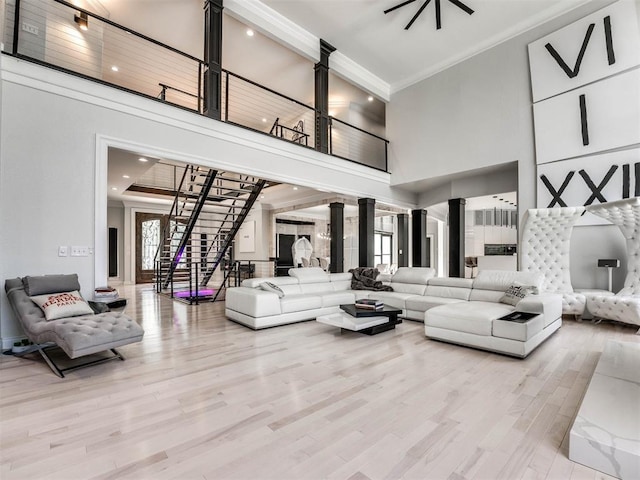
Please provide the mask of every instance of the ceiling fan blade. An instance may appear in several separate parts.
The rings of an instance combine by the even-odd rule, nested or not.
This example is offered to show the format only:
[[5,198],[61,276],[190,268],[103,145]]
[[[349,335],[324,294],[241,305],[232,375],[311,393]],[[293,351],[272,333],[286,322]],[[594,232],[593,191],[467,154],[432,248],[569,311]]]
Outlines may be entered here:
[[430,0],[426,0],[425,2],[420,8],[405,28],[405,30],[408,30],[412,25],[418,17],[419,17],[426,7],[430,2]]
[[407,0],[399,4],[384,11],[384,14],[387,14],[397,9],[414,2],[415,0]]
[[474,10],[469,7],[460,1],[458,0],[449,0],[451,3],[457,6],[461,9],[463,10],[470,15],[474,13]]

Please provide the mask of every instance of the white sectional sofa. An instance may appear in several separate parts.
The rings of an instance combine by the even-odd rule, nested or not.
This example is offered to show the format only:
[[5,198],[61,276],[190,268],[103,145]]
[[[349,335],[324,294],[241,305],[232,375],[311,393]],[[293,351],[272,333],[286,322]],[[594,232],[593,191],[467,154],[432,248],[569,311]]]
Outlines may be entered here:
[[[515,306],[499,302],[509,286],[516,282],[523,284],[539,286],[542,281],[539,275],[525,272],[481,271],[476,279],[436,278],[434,269],[401,267],[393,276],[381,276],[385,284],[392,286],[393,292],[351,290],[351,273],[328,274],[319,268],[290,269],[288,277],[256,278],[243,281],[242,286],[227,290],[225,315],[230,319],[254,329],[259,329],[314,319],[318,316],[339,312],[339,305],[352,303],[361,298],[376,298],[391,306],[402,309],[403,317],[424,322],[426,337],[517,356],[524,357],[561,326],[562,297],[558,295],[534,295],[526,297]],[[496,319],[515,310],[537,314],[536,318],[524,323],[503,322]],[[265,282],[276,285],[282,290],[280,294],[262,289]]]

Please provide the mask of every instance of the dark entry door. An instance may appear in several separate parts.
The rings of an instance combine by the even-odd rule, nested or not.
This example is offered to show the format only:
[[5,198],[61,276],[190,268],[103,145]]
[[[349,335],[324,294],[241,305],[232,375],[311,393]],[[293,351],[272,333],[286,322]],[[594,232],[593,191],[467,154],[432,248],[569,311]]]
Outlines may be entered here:
[[136,212],[136,244],[135,248],[136,262],[136,272],[135,279],[136,283],[152,283],[154,280],[154,261],[156,252],[161,241],[163,232],[168,218],[166,215]]

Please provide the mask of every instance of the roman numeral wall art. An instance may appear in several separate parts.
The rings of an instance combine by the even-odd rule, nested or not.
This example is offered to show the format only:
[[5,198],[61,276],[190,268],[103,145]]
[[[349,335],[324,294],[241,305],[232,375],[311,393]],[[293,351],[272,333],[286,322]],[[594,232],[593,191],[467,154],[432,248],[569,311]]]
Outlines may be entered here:
[[[528,45],[533,101],[537,169],[538,173],[537,191],[538,207],[572,206],[587,205],[640,195],[640,79],[640,36],[635,1],[621,0]],[[585,223],[602,223],[593,218]]]

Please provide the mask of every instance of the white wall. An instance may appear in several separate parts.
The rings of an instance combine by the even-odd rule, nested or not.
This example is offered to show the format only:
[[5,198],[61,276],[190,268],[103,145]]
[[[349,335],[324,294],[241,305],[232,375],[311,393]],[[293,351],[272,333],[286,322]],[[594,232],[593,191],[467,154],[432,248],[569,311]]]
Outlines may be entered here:
[[[360,197],[375,197],[384,202],[411,208],[415,206],[416,195],[391,188],[388,175],[236,127],[211,120],[146,99],[8,57],[2,56],[2,102],[0,142],[0,224],[1,278],[50,273],[78,273],[84,294],[90,294],[96,283],[107,284],[107,185],[106,185],[108,146],[135,150],[140,153],[230,170]],[[5,341],[21,334],[3,292],[0,298],[0,334]],[[96,248],[96,257],[57,257],[58,245],[84,245]]]
[[[389,160],[395,186],[426,178],[455,176],[461,172],[517,162],[518,207],[520,215],[527,209],[536,207],[536,174],[531,90],[527,49],[527,44],[612,3],[612,0],[595,0],[552,21],[548,22],[393,95],[387,110],[387,131],[391,144]],[[596,258],[623,258],[624,248],[620,241],[621,236],[615,229],[604,227],[576,227],[572,240],[571,273],[575,288],[603,288],[603,273],[593,267]],[[424,207],[447,198],[475,196],[474,190],[483,182],[469,182],[466,186],[458,178],[435,189],[420,192],[420,205]],[[623,267],[615,274],[618,286],[626,271]]]

